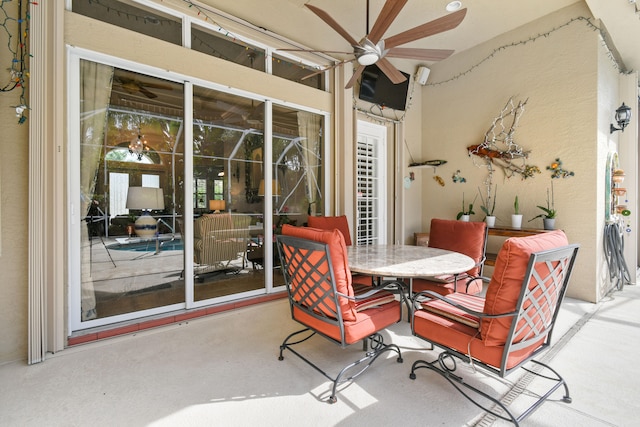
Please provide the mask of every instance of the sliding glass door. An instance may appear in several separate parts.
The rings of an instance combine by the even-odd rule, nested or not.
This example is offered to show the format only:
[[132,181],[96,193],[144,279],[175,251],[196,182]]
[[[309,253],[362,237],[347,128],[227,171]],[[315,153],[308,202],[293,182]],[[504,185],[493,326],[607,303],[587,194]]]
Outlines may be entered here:
[[175,310],[187,310],[211,304],[269,292],[284,284],[273,240],[284,224],[305,225],[308,214],[321,207],[325,116],[263,99],[235,94],[211,87],[172,80],[72,56],[77,64],[78,100],[70,111],[79,131],[71,134],[72,143],[70,165],[70,332]]
[[[134,311],[145,311],[184,303],[184,260],[180,226],[184,201],[181,178],[184,174],[183,120],[180,105],[183,101],[183,88],[180,84],[85,60],[80,60],[80,173],[79,206],[81,218],[80,233],[80,272],[81,320],[87,321],[109,317],[118,318]],[[150,193],[157,197],[152,201],[145,196]]]
[[264,122],[265,103],[199,86],[193,86],[193,168],[194,196],[193,224],[194,230],[194,301],[201,301],[253,291],[265,289],[264,258],[253,257],[254,251],[264,240],[263,214],[264,210],[263,198],[259,194],[260,183],[263,178]]

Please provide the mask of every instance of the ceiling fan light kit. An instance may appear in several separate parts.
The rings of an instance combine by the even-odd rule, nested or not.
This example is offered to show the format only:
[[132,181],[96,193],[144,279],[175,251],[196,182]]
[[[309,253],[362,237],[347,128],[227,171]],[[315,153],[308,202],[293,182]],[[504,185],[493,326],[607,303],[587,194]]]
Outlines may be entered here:
[[[452,7],[454,12],[382,40],[384,34],[404,7],[408,0],[387,0],[384,5],[372,28],[367,30],[367,34],[358,42],[326,12],[310,4],[305,4],[305,6],[345,39],[353,48],[353,54],[359,65],[345,87],[347,89],[351,88],[362,74],[366,66],[376,64],[391,81],[396,84],[404,82],[407,78],[385,57],[436,61],[444,59],[452,54],[454,50],[409,48],[399,48],[398,46],[453,29],[459,25],[465,17],[467,9],[458,10],[463,4],[459,1],[450,2],[447,6],[447,10]],[[318,52],[318,50],[299,49],[299,51]],[[341,61],[333,67],[341,65],[349,61]],[[369,5],[367,1],[367,24],[368,22]],[[329,54],[331,51],[322,51]],[[286,49],[290,51],[297,49]]]
[[366,37],[361,40],[360,45],[354,46],[354,54],[359,64],[364,66],[371,65],[377,62],[383,55],[383,48],[384,42],[381,42],[376,45],[369,40]]

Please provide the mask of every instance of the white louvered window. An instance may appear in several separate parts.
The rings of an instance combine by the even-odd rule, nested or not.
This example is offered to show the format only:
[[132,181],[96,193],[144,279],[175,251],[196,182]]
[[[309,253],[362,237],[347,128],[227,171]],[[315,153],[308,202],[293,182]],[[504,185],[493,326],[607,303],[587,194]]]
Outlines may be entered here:
[[356,160],[356,170],[357,176],[356,189],[357,193],[356,244],[362,245],[385,244],[386,240],[385,236],[386,222],[384,216],[386,202],[385,183],[386,177],[385,173],[386,165],[384,154],[386,150],[386,127],[359,121]]

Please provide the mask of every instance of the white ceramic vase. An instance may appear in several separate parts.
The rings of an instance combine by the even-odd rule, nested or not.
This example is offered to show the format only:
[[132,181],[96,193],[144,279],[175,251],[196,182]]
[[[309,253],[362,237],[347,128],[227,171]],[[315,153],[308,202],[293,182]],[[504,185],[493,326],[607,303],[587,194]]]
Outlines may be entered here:
[[468,222],[470,221],[470,215],[462,215],[460,218],[461,221]]
[[522,224],[522,219],[523,215],[521,214],[512,214],[511,217],[512,228],[521,228]]
[[485,221],[487,225],[487,227],[491,228],[495,227],[495,225],[496,217],[491,215],[492,216],[486,216]]

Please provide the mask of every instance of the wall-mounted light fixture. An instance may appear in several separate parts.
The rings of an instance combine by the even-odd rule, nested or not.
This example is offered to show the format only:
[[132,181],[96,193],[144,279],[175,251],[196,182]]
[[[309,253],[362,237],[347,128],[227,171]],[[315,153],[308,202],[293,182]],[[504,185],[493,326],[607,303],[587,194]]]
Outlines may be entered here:
[[624,128],[630,123],[631,115],[631,107],[627,106],[623,103],[616,111],[615,115],[615,119],[619,127],[619,128],[614,127],[614,125],[610,123],[610,133],[612,133],[619,130],[624,131]]

